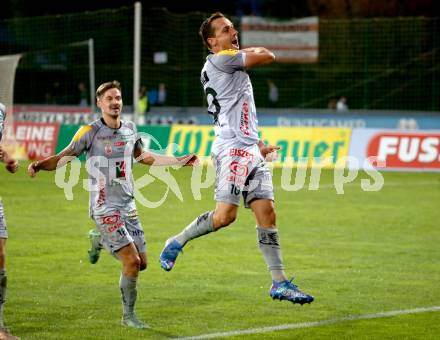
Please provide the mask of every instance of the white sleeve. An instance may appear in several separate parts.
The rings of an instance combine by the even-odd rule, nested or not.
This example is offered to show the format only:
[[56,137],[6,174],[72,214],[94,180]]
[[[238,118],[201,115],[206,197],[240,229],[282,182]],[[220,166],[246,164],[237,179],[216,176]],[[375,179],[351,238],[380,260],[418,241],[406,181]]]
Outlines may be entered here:
[[6,108],[1,102],[0,104],[0,140],[1,142],[4,126],[4,122],[6,118]]
[[245,65],[245,52],[241,51],[231,50],[226,50],[218,53],[210,58],[210,60],[214,66],[224,72],[228,73],[232,73],[238,70],[243,70]]

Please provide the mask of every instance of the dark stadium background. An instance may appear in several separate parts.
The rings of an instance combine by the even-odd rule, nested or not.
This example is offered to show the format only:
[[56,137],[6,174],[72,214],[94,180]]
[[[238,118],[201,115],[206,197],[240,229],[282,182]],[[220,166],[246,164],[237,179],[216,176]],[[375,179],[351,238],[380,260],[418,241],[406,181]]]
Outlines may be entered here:
[[[167,105],[178,107],[204,107],[206,103],[198,78],[199,72],[207,53],[197,35],[199,25],[208,14],[218,10],[228,14],[240,32],[240,16],[254,14],[267,17],[292,18],[319,16],[319,62],[310,64],[277,64],[256,70],[251,73],[258,108],[270,107],[267,97],[269,78],[277,85],[280,90],[278,108],[326,109],[330,102],[343,95],[349,98],[349,109],[438,111],[440,107],[438,57],[439,46],[438,30],[440,11],[431,0],[392,0],[388,1],[350,0],[298,0],[174,1],[142,1],[141,85],[149,91],[164,82],[168,92]],[[133,41],[134,1],[112,0],[101,2],[94,1],[16,0],[2,0],[0,7],[0,55],[24,53],[16,72],[14,102],[20,104],[47,104],[70,105],[78,103],[78,83],[87,82],[90,67],[87,58],[87,45],[74,45],[93,37],[95,46],[95,70],[97,83],[115,79],[121,80],[125,93],[133,93]],[[159,51],[167,51],[168,64],[158,65],[153,62],[153,54]],[[132,104],[132,96],[128,95],[125,100],[126,108]],[[58,100],[47,99],[49,94]]]
[[[440,16],[439,6],[434,6],[434,0],[391,0],[387,1],[355,0],[235,0],[180,1],[176,0],[149,0],[141,1],[144,8],[164,7],[173,12],[182,13],[197,11],[204,12],[210,12],[216,10],[222,11],[229,15],[252,14],[279,17],[300,17],[310,15],[318,15],[322,17],[383,17],[406,16]],[[44,0],[37,1],[33,0],[2,0],[0,18],[61,14],[85,11],[91,11],[106,8],[112,8],[132,5],[134,1],[121,0],[93,1],[80,0],[74,1]]]

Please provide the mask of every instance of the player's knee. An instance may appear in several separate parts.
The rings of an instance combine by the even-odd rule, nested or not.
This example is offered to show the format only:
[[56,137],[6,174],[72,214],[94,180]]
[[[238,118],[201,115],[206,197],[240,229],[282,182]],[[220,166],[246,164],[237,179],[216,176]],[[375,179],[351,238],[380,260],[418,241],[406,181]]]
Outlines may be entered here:
[[142,260],[141,258],[139,269],[141,271],[145,270],[147,267],[147,262]]
[[256,216],[258,225],[268,228],[272,228],[276,226],[276,212],[272,204],[262,204],[258,205],[254,205],[252,208]]
[[126,264],[130,269],[135,271],[139,271],[141,266],[141,260],[139,256],[135,255],[132,256],[131,255]]
[[220,228],[225,227],[231,224],[235,221],[236,217],[236,214],[227,213],[219,216],[217,220],[217,227]]
[[263,214],[259,214],[257,217],[257,222],[259,226],[266,228],[275,228],[276,226],[276,214],[274,210],[269,210]]
[[276,226],[276,213],[274,209],[271,209],[271,210],[268,215],[268,223],[272,226]]

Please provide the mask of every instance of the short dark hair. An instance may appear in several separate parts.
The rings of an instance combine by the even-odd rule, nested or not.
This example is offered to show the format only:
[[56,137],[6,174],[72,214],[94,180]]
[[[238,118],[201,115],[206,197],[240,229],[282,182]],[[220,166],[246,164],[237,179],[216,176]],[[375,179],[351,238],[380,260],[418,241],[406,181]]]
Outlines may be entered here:
[[206,46],[210,51],[211,47],[208,42],[208,38],[210,38],[214,36],[214,30],[211,25],[212,21],[213,21],[219,18],[226,17],[220,12],[216,12],[212,14],[211,15],[211,16],[204,20],[199,30],[199,34],[201,37],[205,46]]
[[115,80],[112,80],[114,81],[104,83],[100,85],[96,91],[96,98],[98,98],[102,96],[107,90],[114,88],[119,89],[117,90],[121,91],[121,86],[119,82]]

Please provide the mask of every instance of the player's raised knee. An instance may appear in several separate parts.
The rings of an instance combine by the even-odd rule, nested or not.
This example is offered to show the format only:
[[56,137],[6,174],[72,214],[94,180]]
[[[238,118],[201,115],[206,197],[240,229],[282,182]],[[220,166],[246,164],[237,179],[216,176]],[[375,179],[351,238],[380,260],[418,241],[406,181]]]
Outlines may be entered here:
[[234,222],[236,218],[236,214],[230,213],[223,213],[216,216],[214,214],[214,228],[217,229],[228,226]]
[[128,257],[126,264],[126,265],[132,269],[135,269],[140,270],[141,264],[141,260],[139,256],[135,255]]

